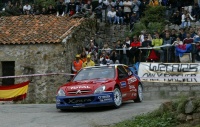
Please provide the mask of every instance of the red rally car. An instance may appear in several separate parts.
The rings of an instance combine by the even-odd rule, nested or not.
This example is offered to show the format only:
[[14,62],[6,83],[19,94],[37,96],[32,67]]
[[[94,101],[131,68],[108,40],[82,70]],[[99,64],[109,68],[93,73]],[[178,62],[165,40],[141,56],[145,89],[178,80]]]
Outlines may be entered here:
[[130,100],[134,100],[136,102],[141,102],[143,99],[143,87],[138,77],[135,73],[131,71],[131,68],[125,65],[121,64],[113,64],[115,65],[98,66],[88,67],[81,69],[78,73],[71,81],[66,84],[65,84],[58,89],[56,97],[56,108],[62,110],[73,108],[90,107],[102,106],[106,106],[111,105],[117,108],[121,106],[122,102]]

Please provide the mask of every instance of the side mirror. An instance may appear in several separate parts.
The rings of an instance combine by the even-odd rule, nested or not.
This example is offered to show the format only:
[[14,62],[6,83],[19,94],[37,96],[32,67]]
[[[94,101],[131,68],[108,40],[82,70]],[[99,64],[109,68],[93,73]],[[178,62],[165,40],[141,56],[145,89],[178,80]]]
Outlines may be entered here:
[[68,79],[67,82],[70,82],[71,80],[72,79]]

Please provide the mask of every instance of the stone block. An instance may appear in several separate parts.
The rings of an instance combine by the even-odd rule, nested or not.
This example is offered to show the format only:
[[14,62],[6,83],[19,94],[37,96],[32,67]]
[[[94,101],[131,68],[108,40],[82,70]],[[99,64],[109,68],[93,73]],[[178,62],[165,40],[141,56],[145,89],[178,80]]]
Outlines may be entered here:
[[180,91],[190,91],[190,86],[177,86],[177,90]]
[[152,87],[148,87],[148,91],[159,91],[159,87],[155,86],[150,86]]
[[177,86],[171,86],[171,90],[173,91],[177,91]]
[[200,86],[199,85],[197,86],[191,86],[191,90],[196,91],[200,91]]
[[169,97],[176,97],[180,95],[180,92],[176,91],[178,92],[169,92]]
[[164,87],[160,87],[160,91],[172,91],[171,86],[162,86]]

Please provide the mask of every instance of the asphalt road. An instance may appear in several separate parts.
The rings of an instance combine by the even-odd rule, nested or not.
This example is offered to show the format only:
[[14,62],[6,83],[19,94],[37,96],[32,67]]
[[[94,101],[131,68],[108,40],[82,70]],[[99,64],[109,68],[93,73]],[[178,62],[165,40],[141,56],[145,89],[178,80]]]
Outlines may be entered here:
[[135,103],[132,101],[127,102],[123,104],[121,108],[117,109],[113,109],[109,107],[98,108],[86,109],[81,109],[71,110],[67,112],[60,112],[62,111],[56,109],[55,104],[1,104],[0,107],[0,127],[92,127],[103,126],[113,124],[130,118],[134,116],[152,111],[160,106],[160,104],[165,101],[163,100],[153,100],[149,101],[144,101],[141,103]]

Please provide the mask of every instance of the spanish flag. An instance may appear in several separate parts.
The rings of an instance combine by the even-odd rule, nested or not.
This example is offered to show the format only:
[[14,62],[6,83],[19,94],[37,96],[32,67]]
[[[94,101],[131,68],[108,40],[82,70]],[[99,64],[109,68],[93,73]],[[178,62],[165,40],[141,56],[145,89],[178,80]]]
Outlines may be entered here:
[[19,84],[16,84],[8,86],[0,86],[0,101],[16,101],[25,99],[27,92],[28,88],[28,84],[31,82],[29,81],[25,82]]

